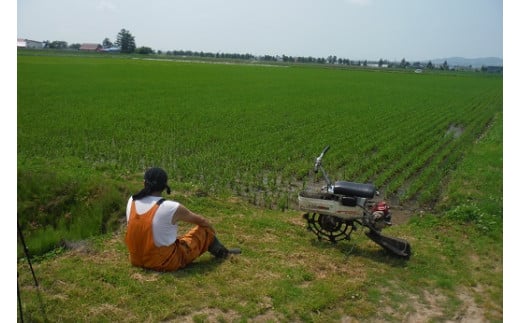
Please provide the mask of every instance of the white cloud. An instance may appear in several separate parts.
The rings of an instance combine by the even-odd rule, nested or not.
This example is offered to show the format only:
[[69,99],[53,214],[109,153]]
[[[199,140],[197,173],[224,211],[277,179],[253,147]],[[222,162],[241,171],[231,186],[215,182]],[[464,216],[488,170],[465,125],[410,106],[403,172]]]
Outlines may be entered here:
[[346,2],[352,4],[362,6],[367,6],[371,4],[372,4],[372,0],[346,0]]
[[114,12],[116,9],[116,5],[109,1],[102,1],[104,0],[97,2],[96,8],[97,10],[102,11]]

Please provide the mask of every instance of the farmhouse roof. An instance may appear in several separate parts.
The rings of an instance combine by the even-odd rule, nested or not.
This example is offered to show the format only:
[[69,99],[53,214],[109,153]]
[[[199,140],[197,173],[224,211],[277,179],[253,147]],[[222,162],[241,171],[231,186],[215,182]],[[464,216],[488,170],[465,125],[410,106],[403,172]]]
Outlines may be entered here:
[[100,44],[90,43],[84,43],[80,45],[80,50],[97,50],[101,48],[101,46]]
[[101,48],[100,51],[105,52],[120,52],[120,48],[116,47],[111,47],[109,48]]

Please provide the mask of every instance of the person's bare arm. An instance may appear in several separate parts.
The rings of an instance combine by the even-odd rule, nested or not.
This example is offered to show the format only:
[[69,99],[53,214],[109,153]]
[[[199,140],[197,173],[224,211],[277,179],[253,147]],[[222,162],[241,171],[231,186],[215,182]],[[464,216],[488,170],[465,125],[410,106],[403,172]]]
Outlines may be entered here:
[[200,215],[197,214],[191,211],[185,207],[181,204],[180,204],[177,209],[172,218],[172,224],[176,224],[179,220],[180,221],[186,222],[205,227],[211,227],[209,221]]

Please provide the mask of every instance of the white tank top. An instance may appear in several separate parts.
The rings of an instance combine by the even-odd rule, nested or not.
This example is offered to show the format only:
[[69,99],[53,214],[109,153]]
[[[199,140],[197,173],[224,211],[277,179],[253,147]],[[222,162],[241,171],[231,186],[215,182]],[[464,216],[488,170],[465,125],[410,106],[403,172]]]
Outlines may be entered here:
[[[157,247],[168,246],[176,242],[178,226],[172,224],[172,218],[180,203],[170,200],[165,200],[158,208],[152,223],[152,230],[154,242]],[[146,213],[156,202],[163,197],[151,196],[147,196],[135,201],[136,213],[139,215]],[[129,219],[132,201],[132,197],[130,197],[127,204],[126,213],[127,224]]]

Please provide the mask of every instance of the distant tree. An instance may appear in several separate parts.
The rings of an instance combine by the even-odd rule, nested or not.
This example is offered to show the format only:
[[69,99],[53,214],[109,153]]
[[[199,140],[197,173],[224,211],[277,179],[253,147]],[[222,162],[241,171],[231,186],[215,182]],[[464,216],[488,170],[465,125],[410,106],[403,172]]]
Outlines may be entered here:
[[398,65],[402,68],[405,68],[409,66],[411,64],[405,60],[405,59],[404,57],[401,61],[400,65]]
[[76,44],[70,44],[69,47],[70,49],[74,49],[79,50],[79,48],[82,46],[78,43],[74,43]]
[[378,62],[378,67],[382,67],[383,65],[383,59],[380,59]]
[[363,65],[365,68],[368,64],[368,61],[366,60],[363,61]]
[[434,67],[431,61],[429,61],[427,65],[426,64],[427,69],[433,69]]
[[445,60],[441,67],[442,70],[448,70],[449,68],[447,61]]
[[331,55],[327,57],[327,63],[331,64],[335,64],[337,61],[337,56],[333,56]]
[[132,53],[134,52],[136,48],[135,39],[129,31],[123,28],[117,35],[117,39],[115,44],[119,47],[122,53]]
[[103,48],[109,48],[113,47],[113,43],[111,42],[109,38],[105,38],[102,43]]
[[68,45],[66,41],[53,41],[49,44],[49,48],[58,49],[64,49],[68,47]]
[[152,54],[155,52],[149,47],[141,46],[143,47],[140,47],[136,49],[135,50],[136,53],[141,54]]

